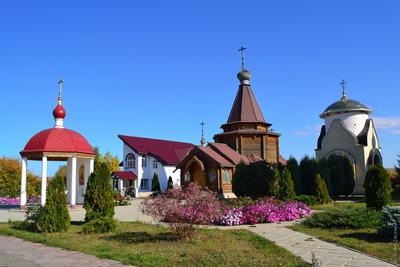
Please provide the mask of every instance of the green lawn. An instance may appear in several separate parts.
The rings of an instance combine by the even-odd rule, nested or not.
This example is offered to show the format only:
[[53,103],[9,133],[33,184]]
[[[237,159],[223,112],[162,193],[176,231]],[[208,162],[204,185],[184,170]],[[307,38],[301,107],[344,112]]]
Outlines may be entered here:
[[290,227],[291,229],[305,233],[329,242],[340,244],[347,247],[384,259],[394,262],[399,262],[396,258],[396,253],[393,251],[398,251],[397,257],[400,258],[400,248],[398,244],[394,245],[391,237],[383,237],[377,233],[377,230],[369,228],[365,229],[332,229],[314,228],[306,226],[302,224],[297,224]]
[[[335,207],[347,206],[362,207],[366,207],[366,206],[365,202],[361,201],[353,202],[348,201],[344,202],[340,202],[340,201],[338,202],[334,202],[327,204],[321,204],[313,205],[310,207],[314,210],[324,210]],[[400,201],[398,200],[394,201],[389,205],[394,206],[400,206]]]
[[305,262],[267,240],[246,230],[234,230],[200,229],[192,241],[175,241],[166,227],[152,225],[140,223],[118,223],[118,228],[116,232],[107,234],[97,234],[85,235],[80,233],[81,226],[73,225],[67,233],[35,233],[13,228],[10,224],[0,224],[0,234],[15,236],[30,241],[43,243],[48,245],[82,252],[95,255],[101,258],[107,258],[116,260],[126,264],[131,264],[137,266],[229,266],[309,266]]

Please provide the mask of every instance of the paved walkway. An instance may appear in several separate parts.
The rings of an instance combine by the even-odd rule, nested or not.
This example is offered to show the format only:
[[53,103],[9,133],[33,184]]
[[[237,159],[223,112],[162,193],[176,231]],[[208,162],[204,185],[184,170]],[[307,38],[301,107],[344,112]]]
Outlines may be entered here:
[[41,244],[24,241],[17,238],[5,236],[0,236],[0,267],[72,267],[84,266],[87,267],[119,267],[126,266],[116,261],[96,258],[98,257],[78,252],[69,251],[58,248],[49,247]]
[[323,241],[302,233],[291,230],[285,227],[293,224],[289,222],[278,224],[261,224],[253,226],[248,226],[245,228],[267,239],[272,241],[278,245],[287,249],[295,255],[300,257],[307,262],[311,263],[312,259],[312,252],[315,256],[322,264],[319,266],[334,267],[344,266],[347,267],[390,267],[395,265],[391,264],[352,250]]

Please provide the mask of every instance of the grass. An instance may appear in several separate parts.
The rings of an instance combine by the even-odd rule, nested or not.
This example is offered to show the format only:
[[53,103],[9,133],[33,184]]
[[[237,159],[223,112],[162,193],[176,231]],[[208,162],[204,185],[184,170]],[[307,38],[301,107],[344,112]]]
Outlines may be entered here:
[[377,230],[372,228],[360,229],[334,229],[312,228],[299,223],[290,227],[291,229],[308,234],[326,241],[336,243],[365,253],[370,255],[390,261],[394,261],[397,262],[396,258],[399,257],[393,252],[399,250],[398,245],[395,246],[391,237],[385,237],[377,233]]
[[301,266],[310,266],[299,258],[291,254],[286,250],[259,236],[246,230],[199,229],[194,239],[187,241],[175,241],[166,227],[139,223],[118,223],[118,229],[115,233],[86,235],[80,233],[81,227],[73,224],[67,233],[36,233],[14,228],[9,224],[0,224],[0,234],[13,236],[34,242],[43,243],[47,245],[91,254],[101,258],[106,258],[137,266],[225,266]]
[[[333,202],[326,204],[321,204],[313,205],[310,207],[314,210],[321,211],[335,207],[349,206],[360,207],[366,207],[366,205],[364,201],[357,201],[353,202],[349,201],[343,202],[339,202],[335,201],[337,202]],[[394,206],[400,206],[400,201],[398,200],[394,201],[389,205]]]

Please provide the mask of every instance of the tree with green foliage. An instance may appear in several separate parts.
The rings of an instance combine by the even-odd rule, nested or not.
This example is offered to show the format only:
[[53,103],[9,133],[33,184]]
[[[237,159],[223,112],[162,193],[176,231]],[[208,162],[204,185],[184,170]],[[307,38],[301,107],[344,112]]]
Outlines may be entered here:
[[115,222],[113,218],[114,214],[114,207],[113,192],[111,186],[110,172],[106,163],[102,162],[98,162],[95,166],[94,171],[89,177],[87,185],[83,207],[86,209],[85,220],[85,224],[82,231],[86,233],[93,232],[107,232],[115,230]]
[[[21,186],[21,162],[17,159],[4,157],[0,157],[0,196],[16,197],[20,196]],[[38,176],[34,175],[30,172],[27,172],[27,196],[38,196],[40,193],[40,180]]]
[[395,171],[396,169],[398,179],[400,179],[400,155],[398,155],[397,165],[395,167]]
[[280,199],[286,200],[290,200],[294,198],[296,195],[295,189],[294,188],[294,184],[293,180],[291,176],[291,173],[288,168],[285,168],[281,173],[280,185],[279,187],[280,191],[279,195]]
[[329,203],[332,201],[329,195],[327,187],[324,180],[322,179],[321,175],[317,174],[315,178],[316,187],[315,194],[314,194],[319,204],[324,204]]
[[340,195],[349,195],[353,192],[355,185],[355,181],[354,170],[352,165],[350,161],[347,157],[339,155],[332,155],[328,157],[327,163],[329,170],[329,174],[331,186],[331,191],[332,196],[336,197]]
[[369,167],[364,183],[365,195],[366,206],[378,210],[387,205],[391,202],[391,193],[392,189],[390,179],[388,174],[384,167],[380,165],[373,165]]
[[267,188],[267,196],[273,196],[279,199],[280,199],[280,195],[281,191],[280,189],[281,181],[281,176],[278,170],[276,169],[274,169],[272,179],[269,180]]
[[292,156],[290,156],[287,162],[287,169],[289,169],[292,178],[294,182],[295,191],[297,195],[301,195],[303,192],[302,184],[301,182],[299,166],[297,160]]
[[315,176],[317,175],[318,171],[318,164],[317,160],[306,155],[301,160],[299,165],[300,177],[303,189],[303,193],[308,195],[312,195],[315,191],[316,184],[315,183]]
[[250,197],[254,199],[261,197],[267,196],[268,188],[270,181],[274,175],[274,169],[272,165],[264,161],[260,161],[247,165],[243,163],[238,164],[236,168],[235,174],[232,181],[232,189],[236,196],[241,197]]
[[333,191],[330,173],[329,169],[328,160],[325,158],[324,158],[318,161],[318,172],[324,181],[328,191],[329,195],[332,196],[332,191]]
[[70,217],[67,206],[67,200],[65,192],[65,186],[63,177],[60,175],[56,175],[49,183],[47,192],[46,203],[43,208],[39,210],[39,213],[37,219],[37,229],[41,231],[48,232],[63,232],[67,231],[70,225]]
[[157,192],[161,191],[159,179],[159,177],[157,173],[155,173],[153,174],[152,183],[152,191],[156,192],[159,191]]
[[94,158],[95,165],[98,163],[106,163],[108,168],[109,168],[110,172],[111,173],[115,171],[119,171],[120,169],[119,164],[120,162],[117,156],[112,156],[110,152],[108,150],[105,154],[103,158],[103,155],[102,155],[98,146],[95,146],[91,148],[95,153],[95,160]]

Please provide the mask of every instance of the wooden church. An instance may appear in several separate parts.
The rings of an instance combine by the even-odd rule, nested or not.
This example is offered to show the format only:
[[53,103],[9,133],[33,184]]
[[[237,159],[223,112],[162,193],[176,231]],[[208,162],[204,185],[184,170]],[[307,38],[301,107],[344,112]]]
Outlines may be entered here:
[[240,84],[230,114],[226,123],[221,126],[223,132],[215,135],[214,138],[215,143],[209,143],[205,146],[204,136],[201,141],[201,145],[193,148],[181,161],[176,168],[181,170],[181,185],[193,182],[223,194],[228,197],[232,194],[232,178],[235,172],[236,165],[242,162],[248,164],[259,161],[266,161],[270,163],[275,163],[286,164],[286,161],[279,154],[279,134],[270,131],[271,124],[266,122],[264,117],[253,93],[250,83],[251,74],[244,66],[243,47],[242,50],[242,68],[237,75]]

